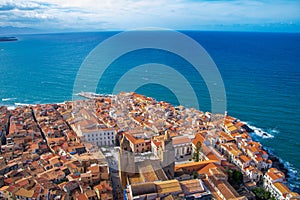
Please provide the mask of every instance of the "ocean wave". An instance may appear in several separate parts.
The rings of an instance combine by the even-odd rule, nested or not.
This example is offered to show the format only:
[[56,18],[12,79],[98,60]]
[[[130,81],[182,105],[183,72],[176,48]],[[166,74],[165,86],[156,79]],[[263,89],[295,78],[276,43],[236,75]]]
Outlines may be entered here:
[[19,103],[17,102],[13,104],[16,106],[27,106],[31,104],[22,103]]
[[290,162],[284,162],[284,161],[280,159],[280,162],[283,162],[286,168],[291,169],[289,171],[293,174],[297,174],[298,172],[293,166]]
[[269,132],[276,134],[280,133],[281,132],[277,129],[276,128],[272,129],[268,129],[268,133]]
[[2,98],[2,102],[11,101],[18,99],[16,98]]
[[278,133],[280,132],[276,129],[272,129],[271,131],[265,131],[261,128],[255,127],[257,126],[250,125],[250,123],[246,122],[242,122],[244,123],[251,129],[254,131],[251,133],[255,134],[255,135],[265,139],[270,139],[274,138],[274,135],[270,133]]
[[290,188],[294,191],[299,192],[300,190],[300,179],[299,174],[297,170],[292,164],[288,162],[284,162],[281,158],[279,158],[280,162],[284,163],[284,167],[288,170],[288,184]]

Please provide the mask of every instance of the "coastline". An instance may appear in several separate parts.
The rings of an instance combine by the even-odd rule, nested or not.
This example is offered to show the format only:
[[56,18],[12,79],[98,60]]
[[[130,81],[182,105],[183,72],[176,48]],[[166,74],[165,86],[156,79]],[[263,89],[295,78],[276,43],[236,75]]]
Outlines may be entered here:
[[[286,161],[281,158],[274,153],[269,147],[263,146],[263,150],[267,152],[269,156],[269,158],[272,162],[272,167],[274,167],[278,169],[284,173],[287,179],[287,183],[291,189],[298,193],[300,192],[300,188],[294,185],[294,181],[296,181],[298,180],[297,174],[298,176],[298,171],[293,168],[289,162],[290,161]],[[262,134],[258,134],[252,129],[258,129],[262,131],[262,129],[248,124],[248,123],[243,121],[241,122],[245,124],[243,127],[249,134],[255,134],[256,137],[252,137],[251,135],[253,141],[260,142],[257,138],[258,137],[263,139],[274,138],[274,136],[268,133],[266,133],[270,136],[266,137]],[[297,179],[297,180],[293,180],[293,179]]]
[[[287,169],[284,165],[284,161],[276,155],[271,151],[268,148],[268,147],[263,146],[263,150],[267,152],[269,155],[270,160],[273,162],[273,167],[275,167],[281,171],[285,173],[286,177],[289,178],[289,169]],[[248,124],[244,122],[242,122],[246,124],[242,127],[249,133],[254,133],[253,126],[251,126]],[[251,138],[255,141],[256,141],[253,137]]]
[[[274,167],[278,169],[284,173],[286,177],[287,181],[287,183],[291,189],[292,190],[299,193],[300,192],[300,188],[294,185],[292,178],[296,178],[291,176],[291,174],[297,178],[298,171],[294,172],[296,171],[290,166],[289,162],[282,159],[278,156],[271,150],[267,147],[263,145],[263,150],[267,152],[269,155],[269,159],[273,162],[272,167]],[[256,138],[260,138],[264,139],[269,138],[273,138],[274,136],[268,133],[263,131],[262,129],[249,124],[248,123],[244,121],[240,121],[240,119],[236,118],[236,119],[244,124],[243,128],[251,135],[252,140],[256,142],[261,142]],[[57,103],[54,102],[50,103],[14,103],[14,105],[12,105],[2,104],[5,102],[10,102],[17,99],[18,98],[4,98],[0,104],[0,106],[4,106],[11,110],[15,109],[16,107],[23,106],[33,106],[39,104],[39,105],[56,104],[63,104],[67,102],[74,101],[72,100],[67,100],[63,102]],[[82,92],[77,94],[77,96],[83,97],[85,99],[95,99],[99,97],[111,97],[115,95],[109,94],[99,94],[88,92]],[[254,130],[259,130],[259,134]],[[252,137],[253,134],[258,137]]]

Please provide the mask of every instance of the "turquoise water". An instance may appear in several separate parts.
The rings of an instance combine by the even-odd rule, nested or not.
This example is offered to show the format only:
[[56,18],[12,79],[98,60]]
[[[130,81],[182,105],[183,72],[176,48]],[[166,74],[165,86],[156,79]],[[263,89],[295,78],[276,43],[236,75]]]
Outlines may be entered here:
[[[246,33],[224,32],[185,32],[204,47],[216,63],[224,81],[227,97],[227,109],[229,114],[265,131],[274,136],[273,138],[263,138],[253,135],[258,140],[282,159],[290,170],[291,177],[289,181],[290,185],[296,189],[299,188],[300,157],[298,152],[300,145],[300,105],[300,34],[278,33]],[[115,34],[115,32],[104,32],[100,33],[76,33],[29,35],[19,35],[19,42],[0,42],[0,103],[6,105],[14,105],[20,103],[42,103],[59,102],[72,99],[73,84],[78,70],[85,57],[98,43]],[[114,85],[124,72],[135,66],[152,62],[164,64],[173,67],[187,78],[195,90],[202,110],[210,110],[210,98],[204,81],[195,73],[189,63],[174,54],[159,50],[148,49],[135,51],[122,56],[111,65],[99,82],[98,93],[111,93]],[[138,89],[137,92],[176,104],[178,103],[176,97],[165,87],[158,85],[147,85]]]

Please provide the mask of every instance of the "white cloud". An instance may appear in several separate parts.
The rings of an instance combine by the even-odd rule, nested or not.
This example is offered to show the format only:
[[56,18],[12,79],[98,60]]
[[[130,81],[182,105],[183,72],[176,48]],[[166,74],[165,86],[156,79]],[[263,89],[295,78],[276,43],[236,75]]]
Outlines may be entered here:
[[[52,28],[105,29],[130,29],[138,27],[144,27],[153,26],[180,29],[195,29],[206,26],[245,24],[261,25],[270,23],[299,24],[300,20],[300,3],[297,1],[281,1],[277,0],[271,1],[245,1],[241,0],[233,1],[214,0],[216,1],[186,0],[100,0],[37,0],[33,1],[11,0],[6,0],[0,3],[4,10],[0,12],[0,19],[5,20],[1,23],[10,23],[24,21],[24,24],[39,28],[48,27]],[[5,4],[7,9],[5,12]]]

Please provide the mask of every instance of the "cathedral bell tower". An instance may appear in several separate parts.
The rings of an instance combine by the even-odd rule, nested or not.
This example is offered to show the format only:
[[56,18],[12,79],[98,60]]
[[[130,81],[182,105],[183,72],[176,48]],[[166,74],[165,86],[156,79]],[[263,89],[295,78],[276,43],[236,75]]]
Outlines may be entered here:
[[122,189],[124,189],[126,187],[127,183],[127,178],[130,176],[134,175],[135,171],[134,154],[131,149],[130,144],[124,133],[123,137],[120,142],[120,145],[118,165],[119,175]]
[[164,137],[164,139],[162,143],[162,151],[160,155],[161,155],[161,163],[162,167],[169,179],[173,179],[174,177],[175,158],[175,150],[172,143],[172,139],[170,136],[169,132],[166,131]]

